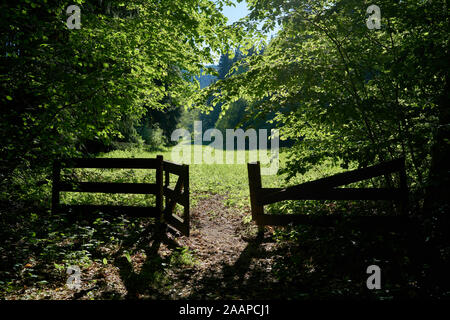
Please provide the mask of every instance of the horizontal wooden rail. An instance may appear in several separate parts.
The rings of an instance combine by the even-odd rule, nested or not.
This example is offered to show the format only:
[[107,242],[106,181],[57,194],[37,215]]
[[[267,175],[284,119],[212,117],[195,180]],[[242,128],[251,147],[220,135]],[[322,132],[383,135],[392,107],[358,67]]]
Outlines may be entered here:
[[[177,164],[172,162],[164,161],[162,155],[155,158],[90,158],[64,159],[54,162],[53,166],[52,211],[77,211],[83,213],[94,211],[117,213],[140,217],[157,217],[157,223],[166,223],[171,227],[189,237],[189,166]],[[62,168],[95,168],[118,169],[156,169],[156,183],[123,183],[66,181],[61,179],[61,172]],[[98,205],[82,204],[76,205],[60,204],[60,192],[79,192],[125,194],[152,194],[156,196],[155,206],[142,207],[136,206],[106,205]],[[184,206],[183,217],[178,217],[174,212],[177,203]],[[171,174],[178,176],[178,180],[175,189],[169,188]],[[164,196],[166,200],[166,206],[164,209]]]
[[60,160],[62,168],[91,168],[124,169],[156,169],[159,163],[157,158],[78,158],[76,159],[64,159]]
[[[308,182],[302,184],[281,189],[275,192],[265,195],[264,204],[268,204],[286,200],[296,200],[294,199],[289,199],[294,195],[310,191],[316,189],[318,192],[333,188],[379,176],[392,173],[398,171],[404,170],[404,159],[402,158],[391,161],[366,168],[358,169],[352,171],[340,173],[335,175]],[[351,199],[342,199],[345,200],[353,200]],[[363,200],[371,200],[369,199],[360,199]]]
[[271,193],[259,192],[257,196],[257,203],[260,205],[265,205],[274,203],[285,200],[398,200],[402,198],[403,193],[401,189],[387,188],[344,188],[342,189],[318,190],[307,190],[300,193],[296,190],[292,190],[284,191],[280,197],[276,198],[281,193]]
[[[400,205],[402,213],[406,212],[408,197],[408,190],[406,181],[405,162],[404,158],[400,158],[395,160],[365,168],[350,171],[308,182],[298,185],[285,188],[262,188],[260,168],[259,162],[255,163],[248,163],[248,173],[252,218],[260,227],[264,225],[286,225],[291,223],[298,224],[320,224],[324,225],[341,218],[334,216],[322,216],[289,214],[285,215],[277,214],[264,215],[264,206],[286,200],[389,200],[398,201]],[[399,172],[400,184],[399,188],[337,188],[344,185],[383,175]],[[379,221],[405,221],[404,215],[397,220],[391,216],[387,217],[352,217],[353,221],[360,223],[376,220]]]
[[173,174],[180,175],[184,173],[184,170],[183,165],[178,164],[168,161],[164,161],[163,165],[164,171],[168,172]]
[[61,182],[59,189],[60,191],[71,192],[79,192],[102,193],[112,193],[135,194],[156,194],[158,191],[158,187],[156,183],[110,183],[88,182]]
[[344,217],[339,215],[325,216],[290,214],[265,214],[258,218],[258,223],[262,225],[285,226],[291,224],[304,224],[318,226],[329,226],[341,222],[361,227],[367,226],[368,227],[380,227],[389,228],[402,226],[413,222],[413,220],[406,216],[358,216]]
[[151,217],[158,218],[161,212],[155,207],[150,206],[146,207],[138,206],[129,206],[107,205],[93,205],[77,204],[73,205],[63,204],[60,205],[60,209],[66,211],[72,210],[72,211],[85,213],[86,212],[93,212],[100,211],[106,213],[113,213],[124,214],[135,217]]

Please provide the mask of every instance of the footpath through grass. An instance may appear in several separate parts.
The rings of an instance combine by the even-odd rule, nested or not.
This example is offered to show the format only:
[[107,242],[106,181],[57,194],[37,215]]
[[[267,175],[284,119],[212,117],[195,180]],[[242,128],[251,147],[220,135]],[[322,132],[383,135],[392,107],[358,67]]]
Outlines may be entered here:
[[[77,293],[66,288],[67,267],[74,265],[80,267],[83,275],[83,299],[107,299],[122,298],[129,293],[124,291],[122,281],[128,281],[126,288],[135,288],[131,275],[139,271],[147,286],[161,292],[167,292],[166,287],[171,285],[169,279],[170,270],[194,263],[195,259],[187,248],[169,251],[162,255],[154,255],[148,252],[148,239],[143,236],[152,224],[151,219],[110,216],[99,212],[90,219],[73,222],[70,218],[70,212],[54,215],[50,215],[50,209],[41,205],[32,209],[28,208],[16,209],[14,214],[6,215],[9,219],[2,222],[3,235],[1,249],[2,261],[0,267],[0,297],[8,299],[71,299],[76,298]],[[223,203],[215,205],[206,205],[208,212],[202,212],[204,219],[217,217],[227,212],[227,218],[249,225],[250,220],[248,180],[246,163],[241,164],[190,164],[190,194],[191,210],[201,211],[203,207],[196,207],[200,202],[212,204],[219,200]],[[154,170],[66,169],[63,174],[72,175],[75,180],[90,181],[135,182],[154,182]],[[151,204],[155,196],[68,193],[60,197],[63,203],[97,203],[139,205]],[[172,160],[172,149],[150,152],[137,149],[123,151],[117,150],[99,156],[113,158],[152,158],[162,154],[165,160]],[[325,167],[291,182],[298,183],[304,180],[311,180],[323,175],[338,171],[338,168]],[[285,186],[283,176],[262,176],[263,186],[270,187]],[[284,165],[285,153],[280,152],[280,168]],[[46,194],[48,204],[51,196],[49,184]],[[248,161],[248,151],[234,151],[236,157],[240,153],[245,153]],[[10,219],[17,219],[22,223],[16,223]]]
[[[238,159],[243,152],[245,156],[245,163],[225,164],[225,151],[223,164],[194,164],[194,154],[192,153],[190,168],[190,178],[191,206],[195,206],[197,200],[210,194],[217,194],[225,196],[227,206],[241,209],[250,204],[249,199],[249,192],[247,166],[249,159],[249,152],[244,150],[233,151],[235,159]],[[172,156],[172,149],[169,148],[163,151],[153,151],[151,152],[137,149],[125,150],[127,151],[118,150],[107,153],[101,156],[109,158],[153,158],[161,154],[165,160],[173,161]],[[306,181],[312,180],[342,171],[338,166],[328,165],[324,165],[313,170],[304,175],[291,180],[289,185],[297,184]],[[127,170],[128,173],[119,173],[116,169],[116,176],[121,182],[125,179],[130,182],[145,181],[145,179],[154,179],[154,174],[143,170]],[[263,187],[282,187],[287,186],[284,175],[262,175],[262,183]],[[285,165],[286,157],[286,153],[281,150],[279,160],[279,167],[281,168]],[[203,145],[202,152],[205,152],[208,147]],[[99,175],[101,170],[93,170]],[[170,183],[174,184],[173,179]]]
[[[125,215],[111,216],[100,212],[86,220],[71,221],[69,212],[50,216],[50,210],[42,205],[33,209],[25,208],[7,216],[11,221],[1,221],[2,231],[0,275],[0,298],[9,299],[126,299],[130,298],[177,299],[181,297],[202,298],[269,298],[273,297],[299,299],[333,297],[389,299],[395,297],[416,297],[418,285],[417,274],[407,249],[409,240],[397,234],[373,234],[347,228],[315,228],[307,226],[288,228],[275,228],[276,244],[259,244],[245,240],[248,229],[255,229],[251,223],[247,169],[246,163],[236,164],[190,164],[190,198],[192,218],[192,234],[190,238],[179,237],[181,248],[153,247],[151,239],[153,220],[144,218],[130,218]],[[362,209],[378,215],[383,206],[369,207],[362,203],[322,201],[286,201],[267,208],[267,212],[271,211],[302,214],[334,214],[339,213],[360,214]],[[77,180],[90,181],[135,182],[154,181],[154,170],[68,169],[65,173]],[[153,196],[66,193],[62,198],[63,202],[79,202],[139,205],[152,204]],[[386,289],[370,293],[365,286],[367,265],[382,264]],[[151,158],[161,154],[167,160],[172,160],[172,149],[151,152],[134,149],[123,151],[114,151],[99,156],[113,158]],[[337,166],[325,165],[289,182],[295,184],[331,175],[343,170]],[[76,291],[67,289],[67,268],[74,265],[80,267],[82,278],[82,289]],[[263,187],[283,187],[287,185],[282,175],[262,176]],[[280,169],[285,165],[286,153],[280,152]],[[249,154],[245,151],[234,151],[235,156],[241,153]],[[184,274],[189,274],[188,280],[179,277]],[[220,292],[215,290],[219,285],[223,285]],[[51,197],[49,185],[47,197]]]

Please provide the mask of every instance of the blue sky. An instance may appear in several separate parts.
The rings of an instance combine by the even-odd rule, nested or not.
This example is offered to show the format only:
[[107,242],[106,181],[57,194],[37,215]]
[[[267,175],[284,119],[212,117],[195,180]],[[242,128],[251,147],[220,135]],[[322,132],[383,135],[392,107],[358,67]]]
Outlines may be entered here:
[[235,2],[236,6],[237,7],[228,6],[224,7],[223,11],[222,11],[225,16],[229,19],[228,23],[230,24],[234,22],[247,15],[249,12],[247,9],[247,5],[245,1],[244,1],[240,3]]
[[[246,1],[239,3],[238,4],[236,0],[234,0],[234,2],[236,6],[234,7],[230,6],[226,6],[224,7],[222,12],[228,19],[228,24],[230,24],[246,16],[249,12]],[[279,30],[279,27],[277,26],[274,31],[270,32],[268,35],[269,37],[276,34]]]
[[[230,24],[246,16],[249,12],[246,1],[239,3],[238,4],[236,0],[234,0],[234,2],[236,6],[235,7],[231,6],[225,6],[222,11],[222,12],[228,19],[228,24]],[[272,35],[276,34],[279,29],[278,26],[273,32],[269,33],[267,39],[269,39],[271,35]],[[218,62],[219,56],[218,55],[215,64],[219,63]]]

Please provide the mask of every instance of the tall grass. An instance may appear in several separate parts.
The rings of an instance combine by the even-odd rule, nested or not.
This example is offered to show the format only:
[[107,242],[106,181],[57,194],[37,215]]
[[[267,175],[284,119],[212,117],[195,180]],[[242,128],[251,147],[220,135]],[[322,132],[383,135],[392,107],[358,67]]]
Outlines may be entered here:
[[[244,153],[246,163],[225,164],[194,164],[194,152],[191,153],[190,176],[191,205],[195,205],[199,199],[204,198],[211,194],[219,194],[224,196],[225,204],[239,209],[249,206],[249,193],[247,169],[246,164],[249,160],[249,151],[243,150],[235,150],[233,155],[236,159]],[[74,171],[67,170],[66,174],[74,174],[85,181],[133,182],[153,182],[155,178],[154,170],[130,169],[78,169]],[[146,205],[154,203],[154,196],[132,195],[86,194],[66,193],[62,198],[64,202],[77,203],[83,202],[96,203],[119,203],[131,205]],[[172,148],[168,148],[162,151],[147,151],[140,149],[118,150],[100,155],[100,157],[111,158],[153,158],[161,154],[165,160],[173,161],[172,156]],[[332,165],[324,165],[304,175],[291,180],[290,185],[316,179],[325,175],[329,175],[342,170]],[[262,177],[262,183],[264,187],[282,187],[286,186],[284,175],[268,175]],[[286,160],[286,152],[281,150],[278,165],[282,168]],[[205,152],[209,146],[199,146],[198,152]],[[171,179],[171,186],[175,184],[175,179]],[[223,155],[225,163],[226,151]]]

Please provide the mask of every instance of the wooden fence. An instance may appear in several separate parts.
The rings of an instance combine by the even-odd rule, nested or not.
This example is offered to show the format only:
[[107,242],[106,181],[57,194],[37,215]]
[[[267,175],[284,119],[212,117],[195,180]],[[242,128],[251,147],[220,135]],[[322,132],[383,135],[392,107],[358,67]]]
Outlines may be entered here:
[[[73,210],[80,212],[102,211],[115,213],[119,212],[130,216],[147,217],[154,217],[185,235],[189,237],[189,166],[164,161],[162,155],[155,158],[93,158],[63,159],[53,162],[52,212]],[[151,169],[156,170],[156,183],[120,183],[86,182],[71,181],[66,177],[61,177],[61,171],[65,168],[86,168]],[[152,194],[156,196],[155,206],[128,206],[106,205],[74,205],[60,204],[60,192],[116,193],[127,194]],[[178,176],[175,188],[170,189],[170,173]],[[177,203],[184,207],[183,216],[180,217],[174,213]]]
[[[292,214],[264,214],[264,206],[270,204],[286,200],[393,200],[398,202],[402,215],[395,217],[353,216],[354,220],[360,223],[366,223],[370,224],[376,221],[377,224],[402,222],[407,210],[408,194],[405,169],[405,160],[402,158],[369,167],[342,173],[298,185],[285,188],[262,188],[259,162],[253,163],[248,163],[248,172],[252,219],[260,226],[269,225],[306,224],[328,225],[340,218],[336,216],[323,216]],[[399,188],[337,188],[341,186],[379,176],[390,174],[395,172],[399,172],[400,184]]]

